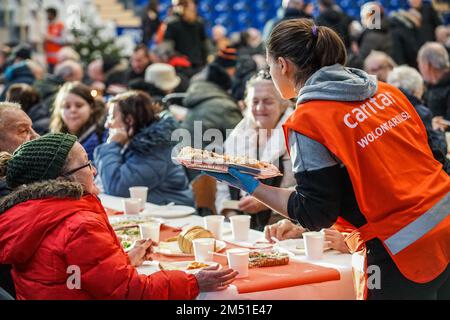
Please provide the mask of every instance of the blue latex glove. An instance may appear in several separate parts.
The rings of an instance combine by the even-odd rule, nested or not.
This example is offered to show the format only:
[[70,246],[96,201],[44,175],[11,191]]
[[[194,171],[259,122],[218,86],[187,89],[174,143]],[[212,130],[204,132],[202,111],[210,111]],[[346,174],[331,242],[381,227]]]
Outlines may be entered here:
[[215,178],[219,181],[225,182],[234,187],[241,189],[245,191],[249,194],[252,195],[257,187],[262,183],[253,177],[253,176],[239,172],[238,170],[233,168],[229,168],[228,173],[202,172],[204,174],[211,176]]

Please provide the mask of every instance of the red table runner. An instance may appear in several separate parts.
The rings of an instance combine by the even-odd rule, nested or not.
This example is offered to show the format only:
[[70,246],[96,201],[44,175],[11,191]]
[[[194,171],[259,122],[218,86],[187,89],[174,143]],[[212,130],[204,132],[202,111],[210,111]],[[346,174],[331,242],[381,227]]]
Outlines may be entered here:
[[[245,278],[235,280],[232,284],[236,286],[239,293],[247,293],[261,291],[278,289],[307,284],[338,280],[340,279],[340,274],[338,270],[332,268],[328,268],[308,263],[291,261],[288,265],[271,267],[257,268],[253,268],[249,269],[249,276]],[[161,229],[160,239],[166,240],[175,236],[180,232],[179,229],[163,225]],[[171,257],[160,254],[153,254],[152,259],[158,261],[186,261],[193,260],[193,257]],[[225,257],[214,255],[214,261],[220,263],[222,266],[227,267],[227,260]],[[227,248],[237,247],[227,243]]]

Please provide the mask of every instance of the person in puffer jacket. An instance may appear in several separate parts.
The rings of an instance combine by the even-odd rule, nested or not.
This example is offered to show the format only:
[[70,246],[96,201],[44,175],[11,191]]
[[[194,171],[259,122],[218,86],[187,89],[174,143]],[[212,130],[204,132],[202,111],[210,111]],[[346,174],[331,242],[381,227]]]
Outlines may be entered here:
[[159,108],[148,94],[140,91],[130,91],[112,98],[109,104],[109,113],[106,125],[110,130],[110,134],[107,143],[99,146],[94,153],[94,158],[105,193],[115,196],[129,197],[129,188],[135,186],[145,186],[149,188],[147,202],[163,205],[173,202],[178,205],[194,206],[193,194],[184,171],[180,165],[173,162],[171,157],[174,144],[171,140],[172,133],[178,126],[177,121],[168,114],[164,116],[158,114]]
[[109,222],[104,209],[97,196],[98,190],[93,181],[96,171],[89,160],[85,151],[74,135],[57,133],[47,135],[23,144],[13,155],[5,152],[0,153],[0,178],[6,178],[7,185],[14,190],[0,201],[0,265],[8,264],[13,266],[11,272],[18,299],[194,299],[200,291],[220,290],[226,288],[236,276],[237,272],[229,271],[203,270],[193,276],[180,271],[160,271],[148,276],[138,274],[135,267],[142,263],[151,251],[152,241],[148,240],[135,250],[126,254],[120,244]]

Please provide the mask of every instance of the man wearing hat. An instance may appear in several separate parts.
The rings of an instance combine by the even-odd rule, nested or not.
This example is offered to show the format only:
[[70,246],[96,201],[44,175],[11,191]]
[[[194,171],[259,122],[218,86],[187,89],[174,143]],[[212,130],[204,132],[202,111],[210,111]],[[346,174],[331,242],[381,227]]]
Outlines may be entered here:
[[161,91],[166,95],[172,93],[179,86],[181,82],[181,78],[177,75],[174,67],[168,64],[162,63],[155,63],[149,66],[148,66],[145,72],[145,82],[151,84]]

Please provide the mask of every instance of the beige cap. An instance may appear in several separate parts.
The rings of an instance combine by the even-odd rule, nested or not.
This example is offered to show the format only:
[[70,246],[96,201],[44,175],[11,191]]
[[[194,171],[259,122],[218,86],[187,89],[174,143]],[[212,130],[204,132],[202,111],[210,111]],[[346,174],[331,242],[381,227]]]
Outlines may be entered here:
[[176,88],[180,84],[181,80],[177,75],[174,67],[168,64],[162,63],[154,63],[147,67],[145,74],[145,81],[152,84],[156,87],[162,90],[171,90]]

